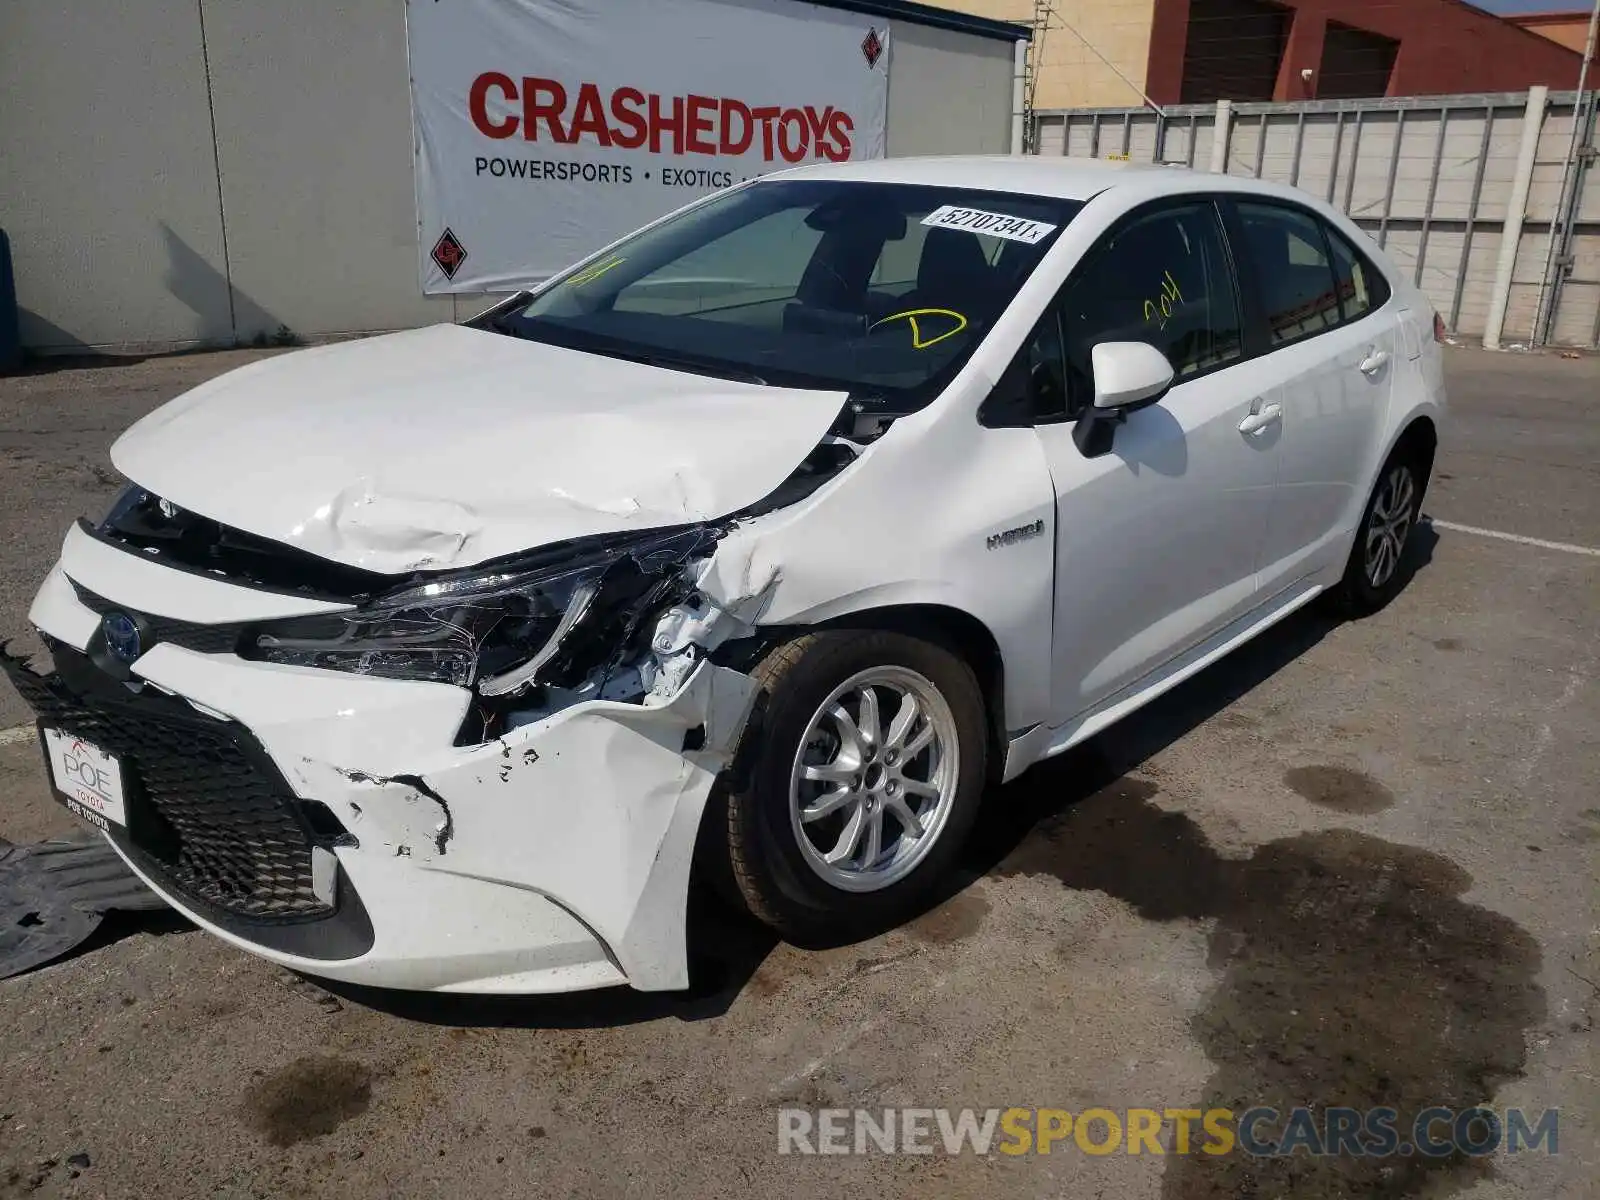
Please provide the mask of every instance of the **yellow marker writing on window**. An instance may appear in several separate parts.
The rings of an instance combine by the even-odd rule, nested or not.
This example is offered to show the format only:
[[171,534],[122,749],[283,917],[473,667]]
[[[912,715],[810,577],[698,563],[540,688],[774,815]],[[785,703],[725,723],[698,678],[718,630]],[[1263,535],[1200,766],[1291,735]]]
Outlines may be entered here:
[[625,261],[625,257],[617,256],[603,263],[593,265],[570,277],[566,282],[572,286],[583,286],[593,282]]
[[1163,328],[1170,317],[1175,305],[1184,299],[1169,269],[1165,272],[1158,300],[1145,300],[1143,306],[1143,317],[1148,322],[1156,322],[1159,328]]
[[[956,311],[942,308],[920,308],[891,314],[873,323],[870,330],[897,320],[905,320],[911,325],[913,349],[924,350],[963,331],[970,324],[964,315]],[[922,335],[919,317],[948,317],[958,322],[954,328],[925,339]]]

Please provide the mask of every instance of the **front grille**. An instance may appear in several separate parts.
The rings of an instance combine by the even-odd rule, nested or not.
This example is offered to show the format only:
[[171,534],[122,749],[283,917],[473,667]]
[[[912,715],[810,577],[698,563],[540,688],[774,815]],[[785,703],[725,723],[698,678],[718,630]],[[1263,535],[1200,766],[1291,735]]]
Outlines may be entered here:
[[[211,654],[235,652],[246,625],[241,623],[206,625],[150,614],[140,614],[149,627],[151,644],[168,643],[197,652]],[[78,598],[87,608],[101,615],[114,610],[133,612],[125,607],[98,595],[73,582],[73,586]]]
[[[257,920],[302,920],[326,917],[335,910],[314,891],[312,857],[316,840],[281,776],[240,726],[200,715],[174,697],[129,692],[119,683],[85,696],[55,676],[39,676],[8,656],[0,656],[10,680],[44,722],[103,748],[121,760],[129,828],[113,835],[128,854],[176,892],[232,915]],[[75,651],[56,649],[58,665],[65,654],[81,660]],[[93,670],[84,659],[77,669]]]

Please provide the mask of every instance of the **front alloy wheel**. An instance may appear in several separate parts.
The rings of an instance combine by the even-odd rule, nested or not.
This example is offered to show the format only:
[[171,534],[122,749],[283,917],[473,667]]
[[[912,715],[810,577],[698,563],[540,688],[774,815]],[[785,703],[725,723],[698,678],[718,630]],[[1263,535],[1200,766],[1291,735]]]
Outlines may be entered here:
[[738,785],[726,798],[726,855],[715,871],[754,915],[788,936],[800,939],[835,938],[880,929],[913,914],[953,861],[976,815],[986,778],[988,734],[984,695],[967,661],[933,640],[883,630],[831,630],[798,637],[772,650],[753,672],[761,688],[756,711],[739,752]]
[[949,704],[929,680],[909,668],[872,667],[847,679],[824,700],[812,717],[795,758],[790,787],[790,810],[794,836],[806,863],[826,883],[849,892],[877,891],[893,885],[915,870],[939,838],[953,808],[959,769],[959,741]]

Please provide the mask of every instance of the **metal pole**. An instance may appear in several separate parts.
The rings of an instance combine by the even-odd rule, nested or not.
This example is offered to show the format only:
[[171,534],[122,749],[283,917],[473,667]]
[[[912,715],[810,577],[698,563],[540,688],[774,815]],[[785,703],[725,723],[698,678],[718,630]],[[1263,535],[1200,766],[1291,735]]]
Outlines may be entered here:
[[[1591,344],[1596,347],[1600,347],[1600,300],[1597,300],[1597,306],[1595,323],[1591,338]],[[1597,289],[1597,297],[1600,297],[1600,289]]]
[[1167,119],[1164,113],[1157,113],[1155,135],[1152,161],[1157,164],[1163,163],[1165,155],[1165,139],[1167,124]]
[[1186,166],[1193,168],[1197,120],[1196,115],[1191,113],[1189,120],[1186,154]]
[[[1588,123],[1585,90],[1590,65],[1594,58],[1600,21],[1600,0],[1596,0],[1588,28],[1584,54],[1578,78],[1572,120],[1572,132],[1563,171],[1556,214],[1552,221],[1550,240],[1536,307],[1536,318],[1532,344],[1541,345],[1548,339],[1568,265],[1574,220],[1579,202],[1578,191],[1584,172],[1578,160],[1579,134],[1586,136]],[[1545,311],[1546,288],[1551,292],[1549,311]],[[1568,194],[1569,180],[1573,184],[1570,202]],[[1558,251],[1557,221],[1561,228]]]
[[1485,107],[1484,126],[1467,220],[1465,225],[1450,318],[1449,327],[1452,331],[1459,329],[1459,321],[1474,229],[1480,202],[1487,158],[1490,146],[1494,115],[1494,106],[1490,104]]
[[1070,112],[1062,112],[1062,133],[1061,156],[1068,156],[1070,152],[1071,118]]
[[1434,156],[1421,225],[1414,278],[1414,285],[1421,286],[1428,240],[1447,130],[1449,107],[1442,104],[1439,113],[1439,127]]
[[1499,350],[1525,218],[1531,178],[1548,97],[1548,87],[1537,84],[1529,90],[1518,156],[1499,249],[1499,254],[1484,339],[1485,348]]
[[1131,140],[1131,131],[1132,113],[1124,113],[1123,121],[1121,153],[1125,157],[1129,156]]
[[1164,109],[1153,101],[1145,91],[1137,84],[1070,23],[1052,9],[1047,16],[1058,20],[1063,27],[1075,37],[1125,84],[1140,96],[1144,106],[1164,115]]
[[[1550,299],[1546,312],[1546,340],[1552,337],[1566,288],[1576,265],[1573,245],[1587,179],[1596,162],[1597,150],[1594,140],[1600,109],[1600,96],[1591,88],[1588,95],[1587,114],[1582,122],[1586,126],[1585,143],[1577,152],[1578,161],[1574,169],[1571,199],[1565,211],[1566,221],[1560,254],[1555,261],[1557,271],[1552,282]],[[1600,334],[1592,340],[1600,344]]]
[[1384,208],[1381,216],[1378,240],[1380,247],[1385,247],[1387,228],[1390,218],[1404,128],[1406,109],[1397,109],[1394,141],[1384,200]]
[[1095,114],[1092,118],[1090,140],[1090,157],[1099,158],[1100,122],[1099,114]]
[[1254,174],[1257,179],[1261,178],[1264,165],[1264,154],[1267,137],[1268,123],[1268,111],[1262,110],[1258,131],[1258,143],[1255,162]]

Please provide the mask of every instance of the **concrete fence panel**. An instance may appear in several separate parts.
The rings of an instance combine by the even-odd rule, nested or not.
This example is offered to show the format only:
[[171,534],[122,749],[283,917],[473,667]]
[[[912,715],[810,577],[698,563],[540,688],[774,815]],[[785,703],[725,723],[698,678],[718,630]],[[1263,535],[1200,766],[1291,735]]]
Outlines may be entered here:
[[[1499,279],[1500,244],[1516,190],[1517,164],[1529,101],[1527,94],[1497,94],[1229,106],[1226,132],[1226,172],[1291,184],[1348,212],[1425,292],[1455,333],[1482,338],[1495,320],[1497,284],[1504,283],[1502,341],[1594,346],[1600,343],[1600,170],[1581,171],[1567,158],[1575,119],[1586,123],[1577,145],[1593,144],[1593,118],[1573,93],[1550,93],[1528,179],[1523,221],[1509,280]],[[1209,168],[1218,119],[1217,106],[1193,105],[1153,109],[1064,110],[1035,113],[1033,145],[1038,154],[1184,164],[1200,171]],[[1570,224],[1570,260],[1563,264],[1559,251]]]

